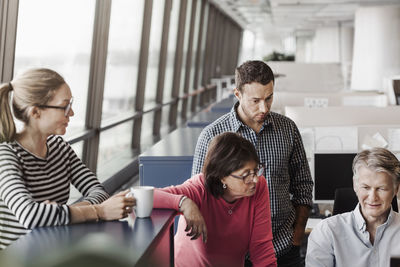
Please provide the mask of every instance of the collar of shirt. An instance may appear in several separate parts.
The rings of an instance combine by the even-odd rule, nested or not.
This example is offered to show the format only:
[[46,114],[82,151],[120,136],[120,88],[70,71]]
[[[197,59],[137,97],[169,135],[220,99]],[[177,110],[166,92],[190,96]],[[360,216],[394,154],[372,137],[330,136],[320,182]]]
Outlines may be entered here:
[[[355,221],[358,227],[359,231],[365,232],[366,230],[366,222],[361,212],[361,207],[359,203],[358,203],[356,207],[353,211],[354,217],[355,217]],[[390,224],[393,219],[393,209],[391,208],[389,215],[386,221],[381,225],[378,227],[385,227],[389,224]]]
[[[230,112],[230,118],[232,127],[233,125],[233,130],[236,132],[238,132],[241,126],[242,127],[249,127],[241,121],[239,115],[237,111],[238,105],[239,107],[240,102],[239,101],[235,103]],[[274,121],[271,112],[269,112],[265,119],[261,128],[260,132],[265,128],[268,126],[274,127]]]

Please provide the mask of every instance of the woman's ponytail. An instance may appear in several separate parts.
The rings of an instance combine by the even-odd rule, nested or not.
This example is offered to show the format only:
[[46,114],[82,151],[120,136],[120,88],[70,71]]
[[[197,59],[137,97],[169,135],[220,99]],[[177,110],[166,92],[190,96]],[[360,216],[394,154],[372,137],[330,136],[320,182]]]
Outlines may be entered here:
[[13,91],[13,87],[11,83],[4,83],[0,85],[0,143],[14,141],[16,133],[16,129],[14,121],[11,110],[11,91]]

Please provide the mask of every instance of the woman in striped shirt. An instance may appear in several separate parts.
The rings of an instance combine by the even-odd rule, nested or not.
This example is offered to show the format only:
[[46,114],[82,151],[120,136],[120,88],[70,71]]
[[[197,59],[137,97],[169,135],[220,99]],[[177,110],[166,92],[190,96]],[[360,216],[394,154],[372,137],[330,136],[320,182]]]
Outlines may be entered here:
[[[0,85],[0,238],[0,249],[4,248],[21,235],[36,227],[62,225],[91,221],[120,219],[130,213],[135,203],[135,199],[131,197],[125,197],[126,192],[122,192],[110,198],[108,194],[92,172],[81,162],[68,143],[58,136],[65,134],[69,119],[74,113],[71,107],[73,100],[69,86],[59,74],[49,69],[33,69],[25,72],[9,83]],[[70,183],[74,185],[82,194],[84,198],[81,202],[66,206],[69,196]],[[17,133],[12,113],[19,120],[24,123],[24,128]]]

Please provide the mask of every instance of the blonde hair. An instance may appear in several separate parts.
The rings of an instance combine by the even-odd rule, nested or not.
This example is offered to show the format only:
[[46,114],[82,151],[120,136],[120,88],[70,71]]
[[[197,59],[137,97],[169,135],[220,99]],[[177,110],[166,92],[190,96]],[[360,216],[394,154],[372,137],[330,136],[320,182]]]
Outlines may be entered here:
[[[46,104],[51,101],[55,93],[65,82],[64,78],[56,72],[52,70],[43,68],[34,68],[26,71],[16,77],[9,83],[0,84],[0,142],[9,142],[15,140],[16,130],[13,114],[19,120],[27,124],[29,123],[29,111],[32,107]],[[11,104],[12,106],[12,113],[11,110]]]
[[362,151],[357,154],[353,161],[353,179],[358,180],[358,171],[360,167],[364,166],[375,172],[384,172],[388,174],[393,180],[395,186],[400,185],[400,163],[396,156],[388,150],[384,148],[374,148]]

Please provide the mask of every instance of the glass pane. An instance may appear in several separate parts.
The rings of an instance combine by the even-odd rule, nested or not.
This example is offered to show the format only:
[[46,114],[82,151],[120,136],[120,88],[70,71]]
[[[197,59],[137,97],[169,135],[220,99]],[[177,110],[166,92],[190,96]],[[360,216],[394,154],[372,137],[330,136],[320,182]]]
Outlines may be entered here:
[[169,132],[169,117],[168,119],[170,109],[170,105],[164,105],[162,109],[161,126],[160,132],[161,138],[165,137]]
[[83,141],[82,141],[75,143],[71,145],[72,148],[79,158],[82,159],[83,147]]
[[163,103],[167,102],[171,100],[172,85],[173,79],[174,64],[175,56],[176,45],[178,29],[179,15],[180,4],[180,0],[173,0],[172,6],[170,23],[169,28],[168,49],[167,58],[166,71],[165,75],[164,90]]
[[[139,58],[144,7],[144,0],[130,1],[132,0],[119,0],[112,2],[109,39],[104,94],[102,120],[119,115],[123,112],[130,112],[134,111]],[[130,128],[129,132],[133,131]]]
[[157,87],[158,68],[160,55],[161,42],[163,22],[164,6],[165,0],[153,0],[152,20],[151,25],[149,47],[149,52],[146,81],[145,91],[145,95],[144,110],[154,107],[156,95]]
[[84,128],[85,122],[91,50],[95,5],[95,0],[82,1],[78,0],[37,0],[33,1],[29,0],[20,0],[17,30],[14,73],[17,74],[27,68],[38,67],[43,67],[52,69],[61,74],[69,85],[74,96],[74,106],[75,116],[71,118],[68,134],[72,134],[78,132]]
[[153,126],[154,112],[148,112],[143,115],[141,131],[141,139],[140,144],[141,152],[143,152],[148,148],[153,145],[154,141],[155,141],[152,132]]
[[183,40],[183,48],[182,59],[181,78],[179,94],[177,95],[182,95],[183,93],[185,81],[186,67],[186,60],[189,44],[190,21],[190,20],[192,13],[192,2],[193,1],[189,0],[187,2],[186,14],[185,27],[185,34]]
[[[75,202],[81,197],[82,197],[82,195],[71,183],[70,188],[70,194],[68,202],[68,204],[71,204]],[[71,146],[74,151],[80,159],[82,159],[83,145],[83,141],[80,141],[80,142],[72,144]]]
[[102,182],[107,179],[120,170],[129,163],[132,162],[132,158],[131,141],[132,137],[133,121],[129,121],[107,130],[100,133],[100,137],[99,152],[97,166],[97,175],[100,181]]

